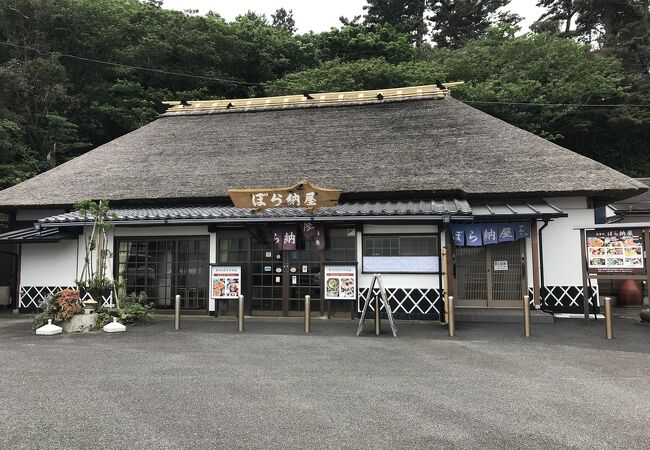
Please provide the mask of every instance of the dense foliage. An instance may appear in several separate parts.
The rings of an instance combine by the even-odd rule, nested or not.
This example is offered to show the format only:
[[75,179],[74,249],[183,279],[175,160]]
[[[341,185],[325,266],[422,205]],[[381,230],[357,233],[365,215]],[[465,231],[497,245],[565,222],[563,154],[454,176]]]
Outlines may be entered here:
[[372,88],[462,80],[467,84],[453,94],[476,107],[634,176],[650,176],[649,140],[650,108],[639,106],[650,104],[650,63],[649,0],[538,0],[547,9],[530,34],[516,34],[515,18],[500,7],[509,1],[445,0],[369,0],[363,17],[344,19],[342,26],[320,33],[297,34],[291,10],[280,9],[269,18],[248,11],[229,23],[216,13],[177,12],[160,8],[160,1],[114,0],[0,0],[0,188],[13,185],[145,124],[164,111],[162,99],[204,99]]
[[142,325],[151,322],[153,317],[153,304],[148,302],[146,293],[142,292],[138,294],[133,293],[124,298],[120,307],[114,308],[101,308],[97,310],[98,318],[96,326],[97,329],[102,329],[104,325],[113,322],[113,318],[117,318],[119,322],[125,325]]
[[76,314],[79,314],[82,310],[82,303],[80,299],[80,291],[73,289],[64,289],[46,297],[39,306],[41,312],[33,316],[32,321],[32,327],[34,330],[46,324],[50,320],[56,325],[60,325],[69,320]]

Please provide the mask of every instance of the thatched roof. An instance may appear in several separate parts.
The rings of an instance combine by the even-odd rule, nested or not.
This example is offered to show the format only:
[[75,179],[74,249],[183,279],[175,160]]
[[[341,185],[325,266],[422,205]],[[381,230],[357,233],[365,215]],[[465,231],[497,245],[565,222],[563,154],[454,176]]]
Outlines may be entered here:
[[70,205],[82,198],[109,199],[113,204],[150,203],[227,202],[227,188],[286,187],[303,178],[321,186],[343,190],[342,200],[446,197],[480,198],[587,195],[599,201],[613,201],[640,194],[644,185],[614,170],[513,126],[449,97],[435,95],[404,99],[375,99],[369,104],[331,104],[314,107],[266,108],[244,112],[237,108],[191,113],[168,113],[149,124],[34,178],[0,192],[0,207]]
[[[627,213],[645,214],[650,213],[650,190],[649,190],[642,194],[623,201],[617,202],[611,205],[617,213],[624,215]],[[650,188],[650,178],[638,178],[637,180]]]

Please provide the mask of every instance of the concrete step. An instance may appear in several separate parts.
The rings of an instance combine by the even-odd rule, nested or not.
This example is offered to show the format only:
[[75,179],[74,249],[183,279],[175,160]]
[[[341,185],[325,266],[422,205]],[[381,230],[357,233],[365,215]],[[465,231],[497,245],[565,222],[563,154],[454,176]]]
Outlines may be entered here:
[[[523,310],[516,308],[479,308],[455,307],[455,320],[458,322],[472,322],[495,323],[523,323]],[[554,319],[552,315],[541,311],[531,310],[531,323],[553,323]]]

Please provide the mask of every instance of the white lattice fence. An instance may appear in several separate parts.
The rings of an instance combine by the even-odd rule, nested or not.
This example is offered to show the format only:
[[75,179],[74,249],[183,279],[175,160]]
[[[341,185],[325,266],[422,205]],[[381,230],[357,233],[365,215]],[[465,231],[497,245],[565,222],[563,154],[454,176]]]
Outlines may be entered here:
[[[442,309],[443,309],[441,291],[431,288],[427,289],[423,288],[387,288],[386,291],[393,313],[397,315],[402,315],[406,317],[411,316],[418,318],[422,316],[440,316]],[[369,288],[361,288],[359,292],[358,311],[360,312],[369,293]],[[370,302],[370,308],[374,313],[374,302]],[[373,290],[374,295],[379,295],[379,290],[377,289]]]
[[[556,312],[576,312],[581,313],[583,310],[583,290],[582,286],[546,286],[541,289],[541,295],[544,308]],[[599,287],[596,285],[590,287],[590,294],[589,303],[591,306],[595,305],[600,308],[599,299]],[[532,300],[532,287],[528,292]]]
[[[49,295],[53,295],[57,292],[64,289],[79,289],[74,286],[21,286],[19,298],[19,309],[24,310],[34,310],[38,309],[41,302]],[[114,306],[113,301],[113,294],[112,292],[107,296],[102,296],[101,303],[103,307],[110,307]],[[91,298],[90,294],[86,292],[81,299],[83,301],[87,300]]]

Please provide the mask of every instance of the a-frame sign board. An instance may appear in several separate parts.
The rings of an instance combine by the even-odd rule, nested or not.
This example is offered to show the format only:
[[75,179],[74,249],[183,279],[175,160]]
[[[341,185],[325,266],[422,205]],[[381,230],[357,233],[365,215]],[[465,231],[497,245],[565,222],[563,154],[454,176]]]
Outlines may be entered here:
[[[362,331],[364,323],[370,302],[374,299],[375,301],[375,331],[378,335],[380,331],[380,306],[379,299],[383,304],[387,314],[394,338],[397,337],[397,332],[393,318],[392,311],[389,303],[384,285],[380,274],[374,274],[366,297],[357,332],[358,337]],[[379,295],[374,295],[375,286],[379,286]]]

